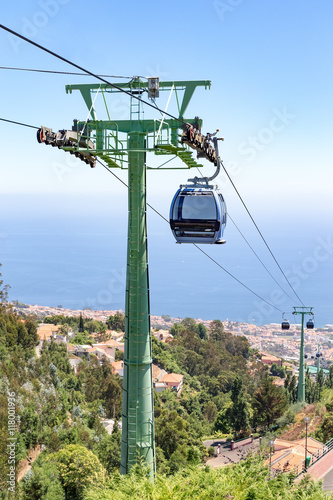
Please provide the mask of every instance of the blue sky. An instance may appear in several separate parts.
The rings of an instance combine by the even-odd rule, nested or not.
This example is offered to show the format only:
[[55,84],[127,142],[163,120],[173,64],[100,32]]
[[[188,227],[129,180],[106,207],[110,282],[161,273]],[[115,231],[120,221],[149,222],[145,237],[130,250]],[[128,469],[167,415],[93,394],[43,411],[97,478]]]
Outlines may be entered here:
[[[2,6],[1,23],[94,72],[113,75],[159,75],[161,80],[206,79],[212,81],[211,90],[197,89],[186,114],[189,118],[199,115],[203,120],[203,131],[220,130],[225,139],[220,151],[225,165],[259,225],[264,228],[268,240],[274,243],[284,234],[309,235],[311,253],[318,237],[331,235],[332,193],[332,55],[333,45],[332,22],[333,6],[331,2],[290,1],[236,0],[176,2],[137,2],[54,0],[25,1],[17,0],[14,7],[7,2]],[[65,153],[37,143],[34,130],[0,122],[2,146],[0,194],[14,213],[40,213],[65,214],[69,209],[73,215],[98,210],[110,201],[113,210],[126,215],[126,194],[121,186],[100,167],[94,170]],[[74,118],[86,119],[87,111],[79,94],[65,95],[65,84],[93,81],[90,77],[62,76],[1,70],[1,117],[37,126],[44,125],[55,129],[70,128]],[[76,70],[0,30],[1,66],[68,71]],[[177,172],[148,172],[148,199],[167,217],[169,204],[178,185],[192,175],[188,170]],[[251,239],[252,229],[230,184],[221,173],[217,181],[224,193],[230,213]],[[126,114],[128,103],[127,96],[111,96],[109,104],[115,120]],[[154,111],[146,108],[145,117],[159,118]],[[204,175],[212,172],[211,165],[205,164]],[[163,109],[166,97],[156,101]],[[293,244],[292,252],[303,251]],[[126,171],[119,174],[126,181]]]
[[[290,207],[289,197],[298,202],[312,196],[312,209],[320,213],[323,207],[331,204],[330,187],[332,179],[331,159],[332,111],[331,91],[332,87],[332,38],[331,23],[333,7],[327,0],[317,5],[310,1],[278,2],[235,0],[205,2],[197,0],[189,5],[185,2],[146,3],[138,6],[136,2],[76,2],[72,0],[25,1],[15,2],[15,9],[5,4],[2,13],[2,23],[54,51],[95,72],[120,75],[159,75],[161,79],[210,79],[212,83],[211,91],[197,90],[188,109],[187,116],[199,115],[204,121],[204,130],[220,130],[225,139],[221,152],[224,162],[245,198],[260,210],[261,198],[270,203],[273,214],[281,205],[281,192],[285,193],[286,213]],[[59,182],[54,166],[50,169],[44,163],[68,161],[59,151],[48,151],[36,143],[33,131],[1,123],[0,127],[6,146],[2,164],[5,171],[0,192],[88,193],[93,187],[94,192],[109,193],[112,187],[103,181],[104,172],[93,173],[81,165]],[[91,81],[90,77],[55,76],[1,70],[2,96],[1,116],[35,125],[43,124],[54,129],[70,127],[74,117],[85,120],[87,113],[79,94],[65,95],[65,84]],[[0,36],[2,66],[23,67],[72,71],[72,67],[1,31]],[[174,189],[189,173],[185,171],[178,174],[150,174],[149,183],[154,186],[164,185],[165,195],[161,197],[169,200]],[[115,117],[126,110],[127,96],[113,96],[109,103]],[[230,200],[235,196],[222,175],[219,180]],[[154,112],[148,108],[145,115],[155,117]],[[162,98],[158,103],[163,108],[165,104]],[[300,213],[306,206],[299,206]]]
[[[2,23],[92,71],[126,76],[159,74],[161,79],[210,79],[212,83],[211,91],[197,90],[188,109],[187,116],[199,115],[204,121],[204,130],[220,130],[225,139],[221,152],[226,166],[246,199],[260,210],[260,197],[270,201],[274,213],[281,204],[282,191],[289,211],[289,196],[298,201],[311,195],[313,208],[321,214],[323,201],[332,207],[330,192],[331,180],[332,90],[332,38],[331,23],[333,7],[327,0],[317,5],[310,1],[276,2],[229,0],[207,2],[196,0],[190,4],[173,1],[162,3],[110,2],[77,2],[70,0],[20,1],[15,2],[15,9],[6,4],[2,11]],[[105,172],[93,172],[81,165],[60,182],[52,167],[43,168],[46,162],[63,162],[64,153],[46,150],[36,143],[33,131],[1,123],[0,127],[5,145],[5,175],[0,188],[1,192],[40,192],[89,194],[93,186],[94,192],[109,193],[110,185],[104,182]],[[92,81],[90,77],[55,76],[1,70],[2,94],[1,116],[35,125],[43,124],[54,129],[70,127],[74,117],[85,120],[87,113],[79,94],[65,95],[64,84]],[[72,71],[71,67],[2,31],[0,35],[2,66],[24,67]],[[164,185],[166,200],[188,172],[184,171],[179,174],[151,174],[149,181],[154,186]],[[120,111],[126,112],[128,97],[113,96],[109,103],[116,119]],[[229,183],[221,176],[219,181],[229,195]],[[154,111],[148,108],[145,115],[154,116]],[[158,103],[163,108],[165,103],[162,98]]]

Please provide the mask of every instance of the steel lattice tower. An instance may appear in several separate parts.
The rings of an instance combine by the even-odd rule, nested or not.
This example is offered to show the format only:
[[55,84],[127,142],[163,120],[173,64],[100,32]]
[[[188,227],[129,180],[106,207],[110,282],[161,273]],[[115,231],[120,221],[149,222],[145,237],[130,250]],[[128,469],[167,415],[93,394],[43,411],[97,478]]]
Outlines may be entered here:
[[[61,148],[77,155],[88,153],[98,157],[106,163],[109,168],[128,168],[128,231],[125,317],[125,335],[121,459],[121,473],[126,474],[134,464],[145,462],[153,476],[155,469],[154,422],[152,369],[152,351],[150,325],[148,261],[147,246],[146,197],[146,171],[150,168],[146,162],[146,152],[152,152],[158,155],[172,155],[183,162],[181,168],[202,167],[193,158],[187,147],[180,144],[179,131],[182,125],[178,119],[143,119],[141,95],[149,90],[149,82],[135,78],[128,83],[80,85],[66,85],[66,91],[70,93],[74,90],[80,91],[89,111],[91,119],[84,122],[76,121],[75,125],[78,133],[94,143],[95,149],[85,148],[78,144],[74,147],[65,147]],[[170,91],[170,96],[175,91],[179,118],[189,123],[203,123],[198,118],[184,119],[184,113],[197,86],[210,87],[210,81],[172,81],[159,83],[159,91]],[[130,116],[128,120],[112,120],[106,102],[105,95],[120,92],[122,88],[130,94]],[[95,100],[98,93],[102,94],[109,120],[97,120],[95,108]],[[164,166],[169,160],[160,165],[159,169],[171,169]],[[183,92],[181,103],[178,94]]]
[[301,325],[301,338],[300,353],[299,374],[298,381],[297,402],[305,402],[305,374],[304,353],[305,355],[304,348],[304,315],[313,315],[312,311],[313,307],[294,307],[293,314],[302,316]]

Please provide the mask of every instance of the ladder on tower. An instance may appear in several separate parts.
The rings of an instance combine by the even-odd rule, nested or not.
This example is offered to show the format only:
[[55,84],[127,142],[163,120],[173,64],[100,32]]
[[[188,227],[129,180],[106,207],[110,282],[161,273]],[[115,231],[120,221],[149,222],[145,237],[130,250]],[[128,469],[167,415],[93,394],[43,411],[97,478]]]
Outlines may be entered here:
[[130,113],[130,120],[133,121],[138,121],[142,119],[141,113],[142,113],[141,105],[142,107],[141,98],[142,91],[139,89],[135,90],[132,90],[131,94]]

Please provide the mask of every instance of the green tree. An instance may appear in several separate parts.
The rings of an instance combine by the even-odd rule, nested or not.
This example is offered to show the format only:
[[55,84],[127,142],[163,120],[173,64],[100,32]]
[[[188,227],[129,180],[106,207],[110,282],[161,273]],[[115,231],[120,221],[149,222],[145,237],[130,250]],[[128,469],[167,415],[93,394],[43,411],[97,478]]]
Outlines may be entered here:
[[79,321],[79,326],[78,330],[80,333],[84,332],[84,321],[82,315],[83,314],[80,314]]
[[124,352],[119,349],[115,349],[115,361],[120,361],[124,359]]
[[90,344],[91,346],[94,342],[93,338],[86,332],[82,332],[84,333],[78,333],[70,340],[70,344],[73,345],[85,345]]
[[110,316],[107,321],[107,325],[109,329],[117,331],[125,331],[125,316],[123,313],[117,312],[114,316]]
[[19,319],[17,321],[17,344],[22,346],[26,350],[30,350],[34,348],[38,344],[39,340],[37,333],[37,329],[35,324],[31,318],[27,318],[29,319],[23,321]]
[[292,404],[297,402],[297,380],[295,375],[291,376],[292,375],[288,374],[286,380],[285,378],[284,386],[287,392],[288,401],[291,405]]
[[[184,455],[180,448],[186,447],[189,440],[188,427],[188,423],[181,417],[180,417],[176,411],[171,411],[164,409],[156,420],[156,445],[162,449],[166,458],[169,460],[174,452],[178,451],[183,457]],[[174,456],[174,461],[177,462],[179,458],[179,454]]]
[[43,321],[45,324],[64,325],[68,325],[72,327],[73,328],[78,328],[79,320],[79,318],[70,316],[66,316],[62,315],[54,315],[45,317]]
[[39,417],[35,410],[30,406],[24,409],[21,414],[20,425],[20,433],[23,437],[25,445],[28,450],[32,447],[36,445],[38,441],[39,429]]
[[202,360],[203,362],[202,356],[201,356],[194,351],[192,350],[186,350],[184,357],[184,361],[183,361],[186,371],[192,376],[199,374],[202,370]]
[[29,340],[29,347],[31,347],[31,348],[35,346],[39,343],[39,338],[38,336],[36,322],[32,317],[28,316],[25,321],[25,327],[27,331]]
[[98,444],[96,448],[97,453],[100,460],[102,464],[105,468],[108,474],[120,468],[121,454],[121,433],[116,421],[114,427],[112,434],[104,437]]
[[333,363],[329,368],[329,373],[327,378],[326,376],[326,383],[329,388],[333,388]]
[[231,426],[237,433],[242,430],[244,431],[248,429],[250,425],[250,414],[249,405],[246,400],[244,393],[244,391],[242,379],[237,375],[232,387],[231,396],[232,405],[230,410]]
[[231,420],[231,403],[227,405],[219,411],[216,418],[214,422],[214,431],[217,432],[221,432],[226,434],[230,433],[232,429]]
[[309,369],[307,369],[305,376],[305,401],[310,404],[311,404],[320,399],[320,390],[319,385],[315,383],[317,382],[311,380],[311,375],[310,377]]
[[34,463],[32,468],[24,477],[20,484],[22,496],[22,500],[66,500],[65,492],[60,479],[56,464],[39,460]]
[[106,379],[104,383],[104,387],[102,391],[102,399],[103,397],[106,413],[108,418],[118,418],[121,416],[122,400],[122,388],[116,377],[110,373]]
[[174,324],[170,330],[170,332],[175,338],[179,338],[183,337],[185,333],[199,334],[199,329],[198,325],[195,320],[195,319],[188,317],[186,317],[179,323]]
[[83,446],[75,444],[71,444],[63,448],[58,452],[49,456],[48,460],[55,463],[66,495],[66,499],[84,499],[84,490],[89,487],[95,484],[104,484],[105,480],[105,470],[96,455]]
[[201,339],[203,340],[207,340],[208,337],[207,333],[207,329],[205,325],[201,323],[200,323],[196,326],[198,326],[198,333]]
[[281,378],[285,378],[285,369],[283,366],[279,366],[275,363],[273,363],[271,367],[270,372],[272,375],[273,376],[277,376]]
[[26,349],[30,346],[30,341],[27,330],[22,322],[19,322],[18,326],[17,327],[17,343]]
[[272,423],[283,414],[287,406],[287,399],[283,389],[275,385],[274,384],[272,378],[267,374],[258,389],[254,395],[253,403],[253,407],[255,411],[255,421],[259,423],[265,423],[268,429]]
[[325,443],[331,439],[332,439],[333,435],[333,414],[331,413],[327,413],[329,414],[326,414],[322,423],[319,429],[317,430],[316,435],[317,439],[318,439],[323,443]]
[[66,336],[68,334],[70,327],[68,324],[64,324],[60,326],[59,332],[60,334]]
[[323,368],[320,368],[318,372],[317,371],[316,379],[316,383],[318,387],[319,393],[321,392],[324,384],[324,375]]
[[220,341],[225,339],[224,330],[224,328],[222,322],[219,320],[213,320],[210,324],[210,337],[215,341]]
[[216,405],[212,400],[208,401],[204,407],[204,415],[207,420],[211,423],[214,422],[215,419],[217,414],[217,407]]
[[[7,309],[8,293],[10,286],[8,285],[3,285],[3,280],[1,279],[2,275],[0,271],[0,312],[1,310],[5,310]],[[2,266],[2,264],[0,264],[0,269]]]

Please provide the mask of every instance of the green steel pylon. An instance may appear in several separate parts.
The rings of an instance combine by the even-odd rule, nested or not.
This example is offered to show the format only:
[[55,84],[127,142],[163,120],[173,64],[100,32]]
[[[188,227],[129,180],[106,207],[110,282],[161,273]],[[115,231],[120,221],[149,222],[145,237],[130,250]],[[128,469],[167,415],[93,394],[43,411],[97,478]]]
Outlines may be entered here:
[[[122,429],[121,462],[121,473],[126,474],[132,466],[143,459],[153,473],[155,469],[154,426],[152,372],[152,360],[150,326],[147,238],[146,211],[146,180],[145,147],[145,135],[138,122],[134,125],[137,130],[132,130],[128,136],[128,184],[129,188],[128,199],[129,216],[128,224],[127,271],[125,312],[126,316],[125,335],[123,398]],[[131,107],[131,116],[133,111],[133,101]]]
[[301,325],[301,336],[300,355],[299,372],[298,383],[297,402],[305,402],[305,375],[304,352],[304,315],[313,315],[312,311],[313,307],[294,307],[293,314],[302,316]]
[[[95,143],[96,150],[84,149],[78,146],[64,149],[74,152],[87,152],[101,158],[111,168],[128,168],[128,239],[125,313],[126,319],[125,328],[122,431],[121,462],[121,473],[126,474],[134,464],[143,462],[149,467],[152,477],[155,470],[154,424],[151,339],[150,326],[146,209],[146,170],[150,168],[146,163],[146,152],[152,152],[158,155],[172,155],[182,160],[186,166],[176,168],[190,168],[200,166],[191,156],[187,148],[179,143],[179,130],[182,124],[176,119],[142,119],[142,104],[134,96],[140,96],[147,91],[148,83],[135,78],[127,83],[117,83],[118,90],[108,84],[66,85],[66,91],[70,93],[74,90],[80,91],[89,111],[91,119],[84,122],[75,122],[78,130]],[[188,123],[196,123],[199,118],[187,119],[183,117],[195,89],[200,86],[210,89],[210,81],[171,81],[158,83],[160,92],[167,91],[176,93],[178,116]],[[120,92],[119,87],[131,92],[130,118],[126,120],[112,120],[107,107],[105,95]],[[97,120],[94,102],[98,93],[102,94],[109,119],[105,121]],[[183,90],[182,102],[179,101],[179,94]],[[160,171],[170,167],[159,166]]]

